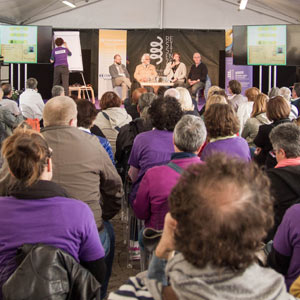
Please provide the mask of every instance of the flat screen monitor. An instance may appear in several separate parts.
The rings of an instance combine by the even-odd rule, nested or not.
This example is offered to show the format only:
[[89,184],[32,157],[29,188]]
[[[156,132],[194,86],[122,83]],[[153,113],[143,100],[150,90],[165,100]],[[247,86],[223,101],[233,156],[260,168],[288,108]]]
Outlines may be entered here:
[[[273,25],[251,26],[233,26],[233,63],[236,65],[246,65],[250,64],[257,65],[273,65],[300,66],[300,25],[292,25]],[[266,28],[270,26],[272,30],[264,31],[260,30],[259,32],[264,32],[264,39],[257,37],[258,28]],[[257,46],[256,51],[253,47],[254,52],[252,58],[249,57],[249,46],[254,46]],[[259,55],[255,56],[257,49],[261,49]],[[253,59],[259,58],[261,59],[254,64]],[[249,30],[252,37],[252,42],[249,34]],[[284,44],[284,40],[286,40],[285,46]],[[286,61],[284,64],[284,56]],[[250,55],[251,57],[251,49],[250,51]],[[251,29],[253,27],[256,29]],[[262,61],[262,56],[264,56]]]
[[0,44],[1,54],[4,58],[4,63],[37,63],[37,26],[22,26],[2,25],[0,28]]
[[248,65],[286,65],[286,51],[287,47],[286,43],[287,39],[287,30],[286,25],[265,25],[261,26],[247,26],[247,61]]
[[4,25],[0,25],[0,50],[1,54],[4,58],[4,63],[50,63],[49,61],[51,53],[52,45],[52,27],[48,26],[26,26]]

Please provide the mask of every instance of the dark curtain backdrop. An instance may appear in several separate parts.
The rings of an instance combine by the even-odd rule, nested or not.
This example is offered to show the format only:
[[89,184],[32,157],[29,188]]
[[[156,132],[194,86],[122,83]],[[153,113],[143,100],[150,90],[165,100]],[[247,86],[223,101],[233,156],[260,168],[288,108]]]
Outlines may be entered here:
[[[181,60],[187,65],[188,71],[192,62],[192,54],[196,51],[201,52],[203,60],[208,66],[209,74],[212,79],[213,84],[218,84],[224,87],[225,57],[224,53],[225,35],[223,30],[214,31],[200,30],[182,30],[166,29],[164,30],[128,30],[128,34],[127,53],[129,62],[128,68],[132,76],[136,65],[140,63],[140,59],[143,53],[150,52],[152,47],[152,56],[157,57],[150,62],[155,64],[158,70],[162,72],[170,58],[171,53],[176,52],[181,53]],[[83,55],[84,75],[87,83],[92,84],[97,95],[98,89],[98,57],[99,29],[81,29],[80,34],[81,46]],[[53,77],[53,64],[28,64],[28,77],[36,77],[39,83],[38,88],[44,99],[50,99]],[[291,83],[300,81],[300,67],[278,67],[278,77],[277,84],[279,87],[284,86],[289,86]],[[70,74],[70,84],[77,82],[82,83],[81,77],[78,73]],[[266,93],[267,87],[267,67],[263,67],[264,79],[264,90]],[[258,68],[254,67],[254,85],[258,87]],[[21,65],[21,88],[24,88],[24,65]],[[14,65],[14,85],[17,89],[17,65]],[[52,30],[64,30],[68,31],[71,29],[62,29],[56,28]],[[156,63],[160,61],[160,56],[162,60],[157,66]],[[157,39],[158,35],[161,39]]]
[[127,35],[127,58],[129,61],[128,69],[133,79],[133,76],[136,65],[140,64],[141,56],[145,53],[150,53],[151,57],[151,63],[155,65],[159,74],[161,76],[166,65],[170,60],[173,52],[179,52],[181,55],[181,61],[186,64],[188,71],[193,63],[192,57],[194,52],[200,52],[203,62],[207,65],[209,74],[213,84],[224,85],[224,77],[219,76],[220,69],[224,69],[224,57],[222,53],[225,49],[225,30],[187,30],[165,29],[162,30],[154,29],[148,30],[128,30]]

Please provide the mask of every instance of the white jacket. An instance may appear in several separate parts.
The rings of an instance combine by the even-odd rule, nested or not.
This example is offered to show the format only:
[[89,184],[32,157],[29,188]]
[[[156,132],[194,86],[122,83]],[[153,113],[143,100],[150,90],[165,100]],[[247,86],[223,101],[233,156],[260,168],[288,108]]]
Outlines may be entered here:
[[32,89],[26,89],[20,96],[19,103],[20,109],[22,113],[25,118],[35,119],[36,118],[40,120],[42,119],[43,112],[44,106],[45,105],[43,100],[41,96],[36,90]]

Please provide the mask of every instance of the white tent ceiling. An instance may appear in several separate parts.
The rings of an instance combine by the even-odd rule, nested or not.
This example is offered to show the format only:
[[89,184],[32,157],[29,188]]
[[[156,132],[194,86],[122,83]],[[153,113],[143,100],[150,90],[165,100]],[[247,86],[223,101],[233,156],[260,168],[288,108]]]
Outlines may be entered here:
[[[237,24],[237,17],[240,16],[241,22],[250,22],[251,17],[259,15],[262,21],[258,22],[256,18],[254,22],[259,23],[275,23],[300,24],[300,9],[299,0],[249,0],[247,10],[238,14],[238,0],[139,0],[68,0],[77,4],[77,8],[73,10],[62,3],[61,0],[0,0],[0,22],[14,24],[32,24],[51,25],[54,27],[72,27],[72,23],[70,19],[74,21],[74,28],[79,27],[84,28],[84,22],[78,23],[78,19],[86,20],[87,28],[97,27],[108,28],[138,28],[157,27],[176,28],[176,23],[171,21],[169,22],[164,19],[172,18],[172,13],[176,16],[181,14],[184,18],[184,12],[196,12],[203,13],[203,9],[210,8],[211,12],[215,11],[215,15],[209,16],[210,19],[216,17],[225,12],[228,14],[232,9],[232,25]],[[189,24],[185,27],[181,20],[175,19],[175,21],[179,21],[177,28],[193,28],[193,24],[189,22],[189,13],[184,20]],[[122,15],[123,10],[125,15],[122,19],[122,24],[115,22],[116,26],[113,24],[115,13]],[[56,23],[57,17],[62,15],[66,17],[67,23]],[[141,18],[134,23],[130,22],[137,17],[136,13],[141,14],[145,14],[145,18]],[[147,23],[147,15],[150,13],[155,20]],[[220,20],[216,20],[217,28],[223,25]],[[228,19],[224,24],[224,28],[228,27]],[[204,27],[201,25],[195,24],[194,28]],[[99,19],[99,21],[95,20],[91,23],[91,19]],[[209,23],[209,28],[213,28]]]

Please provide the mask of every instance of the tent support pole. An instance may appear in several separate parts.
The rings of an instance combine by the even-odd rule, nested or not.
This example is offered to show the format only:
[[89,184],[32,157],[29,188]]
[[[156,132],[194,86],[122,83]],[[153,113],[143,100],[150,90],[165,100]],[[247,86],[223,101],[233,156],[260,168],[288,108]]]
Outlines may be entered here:
[[164,0],[161,0],[160,3],[160,29],[163,29],[164,27],[164,21],[163,23],[164,17]]

